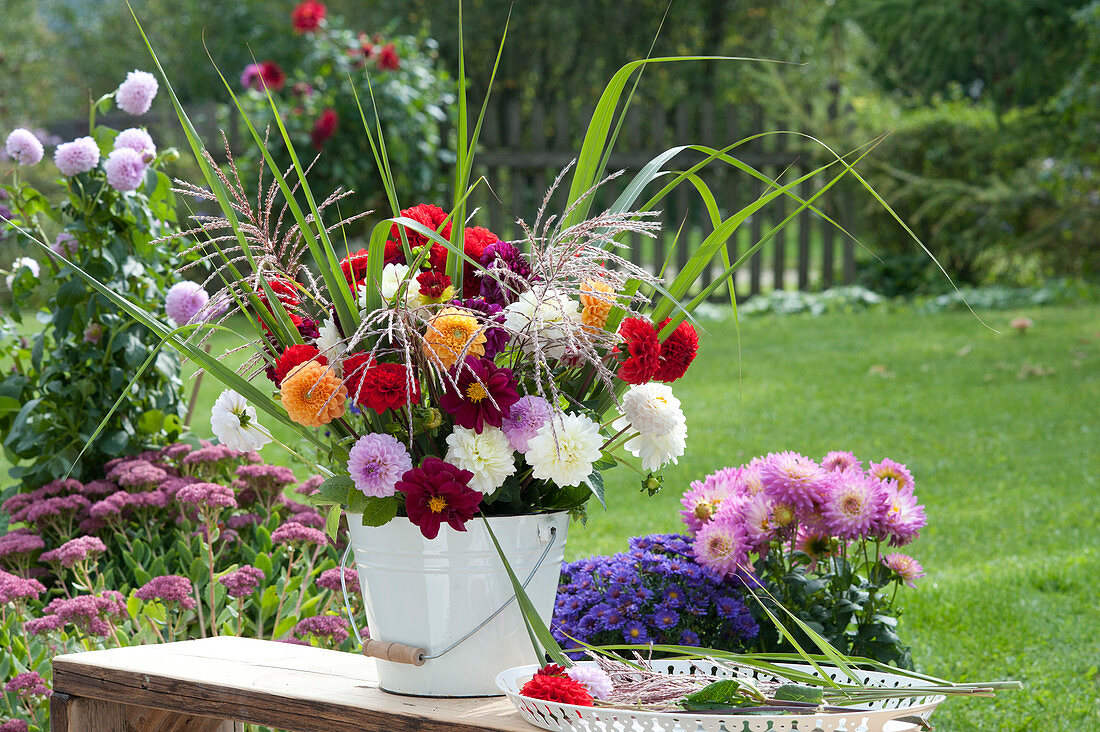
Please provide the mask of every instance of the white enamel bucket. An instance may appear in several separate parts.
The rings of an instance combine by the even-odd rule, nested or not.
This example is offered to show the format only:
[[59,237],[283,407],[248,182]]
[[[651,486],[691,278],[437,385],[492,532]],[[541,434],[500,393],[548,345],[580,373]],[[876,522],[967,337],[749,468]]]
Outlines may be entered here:
[[[514,597],[512,584],[482,519],[469,520],[463,533],[443,524],[436,539],[426,540],[415,525],[400,516],[381,527],[362,527],[359,515],[348,514],[351,544],[364,600],[371,639],[425,649],[427,658],[422,666],[377,660],[381,688],[392,693],[454,697],[500,695],[494,677],[506,668],[537,662],[518,604],[514,601],[466,640],[447,650]],[[527,579],[542,557],[542,563],[525,590],[546,624],[551,619],[564,551],[569,514],[561,513],[489,518],[494,533],[520,583]]]

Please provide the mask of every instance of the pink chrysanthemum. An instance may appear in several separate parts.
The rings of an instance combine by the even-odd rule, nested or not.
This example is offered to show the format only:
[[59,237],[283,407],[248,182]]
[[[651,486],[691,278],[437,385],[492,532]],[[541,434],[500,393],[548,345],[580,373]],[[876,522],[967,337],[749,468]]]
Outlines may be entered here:
[[875,525],[880,522],[886,510],[886,499],[880,482],[870,477],[858,469],[850,469],[845,471],[834,473],[821,512],[825,525],[832,534],[845,539],[857,539],[867,536]]
[[787,451],[768,455],[761,466],[760,475],[765,493],[781,502],[790,504],[801,510],[813,510],[819,503],[825,490],[827,473],[813,460],[797,453]]
[[146,165],[141,153],[129,148],[117,148],[108,155],[104,168],[109,186],[120,192],[127,192],[136,190],[141,184],[146,170]]
[[148,164],[156,158],[157,148],[150,135],[144,128],[128,128],[117,135],[114,144],[114,149],[127,148],[132,149],[141,154],[144,162]]
[[5,150],[8,156],[21,166],[34,165],[42,159],[44,152],[42,144],[32,132],[23,128],[17,128],[10,133],[6,140]]
[[101,154],[99,147],[93,138],[85,136],[57,146],[54,155],[54,162],[62,174],[69,177],[92,170],[98,164]]
[[916,580],[924,577],[926,573],[921,565],[916,560],[909,556],[899,553],[891,553],[884,556],[882,559],[883,564],[892,571],[896,573],[904,583],[911,587],[915,587]]
[[511,447],[522,454],[528,450],[528,442],[537,434],[539,429],[550,420],[550,404],[545,398],[535,395],[528,395],[521,398],[512,405],[507,416],[502,420],[502,429]]
[[122,110],[132,115],[141,115],[147,112],[158,91],[159,86],[155,77],[149,72],[135,70],[129,72],[126,78],[120,85],[115,93],[115,103]]
[[831,451],[825,457],[822,462],[822,468],[827,471],[841,471],[853,467],[862,469],[862,464],[851,451]]
[[740,567],[747,567],[749,547],[748,541],[743,524],[732,516],[719,514],[702,528],[696,536],[693,545],[693,551],[697,562],[702,566],[728,576],[734,575]]
[[411,470],[413,466],[411,457],[403,444],[391,435],[379,433],[371,433],[360,438],[349,451],[348,469],[357,489],[367,496],[376,497],[386,497],[394,495],[396,484],[407,471]]
[[895,490],[911,492],[915,489],[915,482],[911,473],[905,465],[894,461],[885,457],[880,463],[870,462],[869,471],[870,475],[882,481]]
[[920,529],[927,525],[927,517],[923,506],[917,503],[917,498],[912,492],[894,491],[887,489],[886,508],[881,521],[881,531],[878,532],[882,538],[889,538],[891,545],[897,547],[904,546],[917,538]]

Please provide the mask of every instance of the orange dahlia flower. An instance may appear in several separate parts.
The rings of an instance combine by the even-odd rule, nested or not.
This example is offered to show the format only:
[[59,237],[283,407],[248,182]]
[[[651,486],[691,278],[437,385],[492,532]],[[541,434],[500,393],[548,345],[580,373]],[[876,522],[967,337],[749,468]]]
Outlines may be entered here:
[[281,391],[281,402],[292,420],[307,427],[319,427],[344,415],[347,390],[342,381],[326,366],[316,361],[308,361],[295,368],[282,382]]
[[476,318],[457,308],[450,307],[442,310],[428,322],[423,345],[424,353],[445,369],[452,367],[462,354],[479,357],[483,356],[486,339],[484,332],[478,332],[481,327]]
[[595,329],[602,329],[606,323],[613,303],[612,288],[607,283],[597,280],[587,280],[582,284],[580,300],[583,306],[581,319],[584,326]]

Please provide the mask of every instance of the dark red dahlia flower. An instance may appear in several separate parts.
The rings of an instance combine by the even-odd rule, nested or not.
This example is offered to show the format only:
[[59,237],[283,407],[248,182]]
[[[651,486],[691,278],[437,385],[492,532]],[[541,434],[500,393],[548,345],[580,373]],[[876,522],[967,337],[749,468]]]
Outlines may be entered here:
[[327,12],[326,6],[316,0],[304,0],[295,7],[291,15],[293,29],[298,33],[314,31],[318,29]]
[[384,259],[384,265],[395,264],[393,263],[405,264],[407,263],[401,243],[398,241],[389,240],[385,242]]
[[657,333],[650,321],[638,318],[628,318],[623,321],[618,332],[625,342],[626,352],[616,347],[613,352],[620,362],[617,377],[630,384],[643,384],[652,380],[660,365],[660,352],[661,348]]
[[584,706],[593,706],[594,702],[592,696],[582,684],[567,676],[537,674],[520,689],[520,696],[560,703]]
[[[442,238],[449,240],[451,233],[451,225],[449,221],[440,231],[440,228],[447,217],[447,213],[437,206],[430,204],[421,204],[402,210],[401,215],[414,220],[429,228],[438,232]],[[405,231],[410,249],[416,249],[429,243],[429,239],[420,233],[406,228]],[[399,227],[395,224],[391,228],[390,239],[395,242],[400,243]],[[436,244],[442,251],[445,259],[446,249]],[[433,247],[432,255],[436,254]]]
[[561,677],[566,675],[564,667],[560,666],[561,665],[551,663],[543,667],[536,672],[536,675],[555,676]]
[[465,523],[476,515],[483,495],[468,486],[473,474],[450,464],[434,456],[428,456],[420,467],[407,471],[396,484],[395,489],[405,494],[407,514],[411,522],[418,526],[426,539],[434,539],[438,535],[440,524],[444,521],[457,531],[465,531]]
[[284,87],[286,80],[286,75],[279,65],[273,61],[267,60],[260,63],[260,79],[263,85],[269,90],[273,92],[278,92]]
[[349,255],[340,262],[341,270],[350,287],[357,287],[362,286],[366,280],[369,255],[366,249],[361,249]]
[[382,48],[378,53],[377,65],[380,70],[385,70],[394,71],[400,69],[400,58],[393,43],[389,43]]
[[[699,338],[693,326],[685,320],[673,330],[661,345],[658,370],[653,377],[653,380],[669,383],[683,377],[696,355],[699,347]],[[665,319],[655,328],[658,332],[669,323],[671,319]]]
[[419,285],[420,294],[425,298],[438,301],[443,296],[445,291],[451,286],[451,278],[447,275],[437,271],[429,271],[420,273],[416,278]]
[[527,289],[532,279],[532,271],[529,263],[518,249],[510,242],[499,241],[486,245],[480,260],[482,265],[493,273],[481,272],[481,297],[488,301],[505,306],[516,301],[519,293]]
[[[488,229],[481,227],[469,227],[464,230],[464,252],[471,260],[480,261],[486,247],[499,241],[499,237]],[[467,299],[479,297],[481,285],[481,270],[469,262],[464,261],[462,298]]]
[[486,426],[501,427],[504,418],[508,416],[511,408],[519,399],[516,380],[511,369],[498,367],[490,360],[467,356],[463,367],[456,366],[450,373],[455,383],[448,386],[440,399],[440,406],[453,416],[456,425],[481,433]]
[[282,381],[294,368],[303,363],[311,360],[315,360],[322,364],[327,365],[328,361],[327,357],[321,355],[316,347],[308,345],[291,345],[285,349],[274,367],[273,380],[276,386],[280,386]]
[[338,117],[335,109],[327,108],[315,122],[311,134],[311,141],[314,148],[319,150],[323,147],[324,143],[334,135],[336,131],[338,122]]
[[[421,395],[418,379],[410,378],[409,370],[404,364],[388,363],[374,363],[367,354],[355,354],[344,360],[344,379],[350,395],[359,404],[381,413],[388,409],[400,410],[407,404],[419,404]],[[411,394],[409,390],[411,384],[412,390]]]

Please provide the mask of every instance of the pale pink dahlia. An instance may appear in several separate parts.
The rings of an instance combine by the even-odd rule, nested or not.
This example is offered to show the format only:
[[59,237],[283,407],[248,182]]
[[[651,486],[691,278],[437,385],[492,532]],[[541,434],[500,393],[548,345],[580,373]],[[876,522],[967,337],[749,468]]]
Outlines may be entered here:
[[165,305],[168,316],[177,327],[191,323],[195,317],[209,301],[209,295],[198,283],[185,280],[173,285],[168,291],[165,297]]
[[114,149],[126,148],[133,149],[141,154],[144,162],[150,163],[155,159],[157,150],[155,145],[149,133],[141,128],[130,128],[120,132],[115,138]]
[[98,146],[93,138],[85,136],[57,146],[54,155],[54,162],[62,174],[66,176],[72,176],[92,170],[98,164],[101,154]]
[[116,148],[108,156],[104,166],[108,182],[111,187],[120,192],[126,192],[135,190],[141,185],[146,169],[146,165],[141,153],[129,148]]
[[512,449],[522,453],[527,453],[529,440],[535,436],[540,428],[549,421],[551,411],[549,403],[545,398],[534,395],[529,395],[521,398],[510,407],[508,415],[503,418],[501,427]]
[[128,73],[126,78],[120,85],[115,94],[115,103],[122,110],[132,115],[141,115],[147,112],[158,91],[159,86],[156,78],[149,72],[135,70]]
[[826,471],[811,459],[797,453],[787,452],[768,454],[759,470],[765,493],[781,502],[788,503],[802,510],[812,510],[820,501],[826,488]]
[[764,494],[759,494],[748,501],[742,510],[742,518],[748,540],[753,546],[760,547],[770,542],[777,534],[779,528],[773,515],[774,500]]
[[716,571],[727,576],[735,575],[740,567],[748,567],[748,558],[749,546],[745,531],[740,521],[731,516],[718,515],[700,530],[693,543],[693,552],[697,562],[702,566]]
[[396,485],[403,475],[413,467],[412,459],[404,445],[391,435],[379,433],[371,433],[360,438],[349,451],[348,469],[357,489],[367,496],[376,497],[386,497],[394,495]]
[[911,473],[905,465],[894,461],[885,457],[880,463],[871,462],[868,472],[875,478],[883,481],[896,490],[912,492],[915,487],[915,482]]
[[36,136],[28,130],[23,128],[17,128],[10,133],[6,140],[5,150],[8,156],[21,166],[34,165],[42,159],[44,152],[42,144]]
[[839,471],[854,467],[862,469],[862,464],[851,451],[831,451],[825,457],[822,462],[822,468],[827,471]]
[[857,469],[851,469],[832,474],[833,478],[823,504],[821,513],[826,526],[832,534],[845,539],[857,539],[867,536],[875,525],[880,522],[886,510],[886,499],[880,482]]
[[884,556],[882,559],[883,564],[892,571],[896,573],[904,583],[911,587],[915,587],[916,580],[925,576],[926,574],[921,565],[913,558],[900,553],[892,553]]

